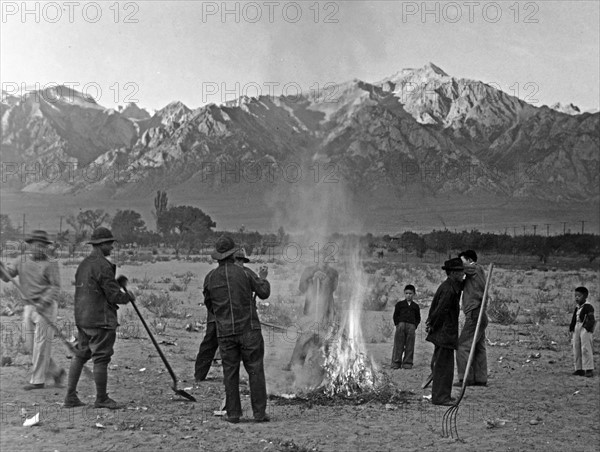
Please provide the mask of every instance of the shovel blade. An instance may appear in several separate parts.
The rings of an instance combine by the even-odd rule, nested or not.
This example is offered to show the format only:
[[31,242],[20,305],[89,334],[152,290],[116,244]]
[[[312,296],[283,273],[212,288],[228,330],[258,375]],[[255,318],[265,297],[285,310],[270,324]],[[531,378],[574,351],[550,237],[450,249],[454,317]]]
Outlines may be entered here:
[[186,392],[187,391],[181,389],[173,388],[173,389],[176,394],[181,396],[191,401],[196,402],[197,402],[196,398],[190,394]]

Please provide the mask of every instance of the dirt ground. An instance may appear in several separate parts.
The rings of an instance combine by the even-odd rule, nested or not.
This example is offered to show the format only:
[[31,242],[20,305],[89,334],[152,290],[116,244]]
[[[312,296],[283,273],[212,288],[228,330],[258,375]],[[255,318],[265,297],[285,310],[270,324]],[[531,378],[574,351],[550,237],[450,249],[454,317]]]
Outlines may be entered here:
[[[458,426],[460,440],[441,437],[442,417],[447,407],[435,407],[425,397],[431,391],[419,389],[428,372],[433,345],[426,342],[423,327],[418,328],[414,367],[410,370],[390,370],[393,299],[381,312],[365,311],[362,322],[369,351],[380,368],[401,390],[411,391],[406,404],[387,404],[379,402],[351,405],[282,404],[280,400],[270,400],[268,409],[273,422],[257,424],[247,421],[233,426],[214,415],[224,396],[220,367],[214,365],[207,381],[196,387],[193,380],[194,359],[204,331],[205,308],[200,305],[200,284],[210,265],[185,262],[159,262],[140,266],[125,265],[118,270],[125,275],[153,285],[138,298],[138,305],[151,291],[164,292],[170,285],[159,280],[189,271],[195,274],[185,291],[171,293],[184,313],[180,318],[158,318],[146,309],[141,310],[158,335],[156,336],[180,380],[179,385],[197,398],[197,404],[181,399],[171,391],[169,374],[130,306],[120,310],[121,327],[109,373],[109,395],[128,406],[116,411],[91,409],[95,395],[93,382],[82,375],[78,390],[87,407],[72,409],[61,408],[66,390],[49,385],[43,390],[26,392],[21,388],[27,382],[30,357],[16,347],[20,333],[20,316],[1,316],[3,357],[12,357],[11,366],[1,367],[1,450],[6,451],[118,451],[122,450],[283,451],[441,451],[596,451],[600,443],[600,393],[598,373],[593,378],[573,377],[572,356],[568,333],[569,309],[573,282],[588,283],[597,312],[598,274],[588,270],[571,274],[568,280],[551,273],[533,272],[528,276],[544,281],[544,293],[552,294],[559,317],[544,317],[542,325],[525,321],[506,326],[492,323],[488,330],[489,387],[469,387],[459,409]],[[293,373],[281,370],[291,355],[296,335],[293,325],[284,333],[263,329],[266,347],[265,362],[269,395],[294,394]],[[281,303],[281,312],[291,312],[301,301],[293,292],[298,277],[293,268],[277,265],[269,267],[273,288],[269,306],[261,307],[266,312]],[[530,284],[520,279],[522,271],[497,269],[498,283],[520,300],[523,312],[532,310],[515,283]],[[417,294],[423,318],[427,315],[430,293],[444,278],[436,265],[418,271],[431,274],[427,295]],[[60,310],[57,324],[67,333],[72,326],[72,306]],[[64,291],[71,292],[75,266],[60,266]],[[68,368],[67,349],[56,339],[52,354],[61,366]],[[248,419],[252,419],[247,386],[242,385],[242,401]],[[23,421],[39,412],[40,424],[23,428]],[[595,349],[596,367],[600,358],[597,339]],[[410,270],[399,268],[388,279]]]

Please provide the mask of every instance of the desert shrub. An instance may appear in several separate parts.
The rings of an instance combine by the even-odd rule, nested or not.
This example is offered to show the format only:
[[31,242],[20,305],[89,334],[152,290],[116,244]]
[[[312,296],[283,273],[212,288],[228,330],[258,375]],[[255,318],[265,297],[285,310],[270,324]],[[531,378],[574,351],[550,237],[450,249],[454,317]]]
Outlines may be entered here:
[[153,248],[152,251],[152,255],[156,255],[154,256],[158,255],[158,250],[157,248]]
[[65,308],[74,306],[74,297],[71,293],[63,291],[60,291],[57,301],[58,303],[58,308]]
[[551,310],[543,306],[538,305],[531,311],[531,316],[533,323],[540,324],[544,323],[552,317],[552,313]]
[[384,342],[390,339],[394,335],[395,329],[393,324],[386,316],[382,316],[380,321],[377,326],[378,331],[382,337]]
[[500,296],[490,297],[487,309],[488,316],[491,322],[506,325],[514,324],[521,308],[519,306],[515,312],[510,308],[509,304],[515,302],[511,299],[502,298]]
[[286,327],[292,325],[298,317],[300,310],[300,306],[284,303],[281,301],[267,302],[258,301],[257,308],[261,321],[264,321],[276,324],[276,325]]
[[143,279],[138,281],[138,280],[134,278],[133,283],[137,282],[139,284],[138,287],[141,290],[153,290],[156,288],[155,287],[151,285],[151,279],[145,275]]
[[169,294],[161,292],[162,293],[151,293],[145,296],[139,298],[142,305],[156,316],[164,318],[185,318],[187,313],[183,313],[176,308],[177,301],[175,299],[171,299]]
[[21,300],[21,297],[18,291],[15,287],[11,285],[5,288],[0,297],[0,315],[8,315],[6,316],[17,315],[23,311],[23,304]]
[[156,261],[156,257],[150,254],[139,254],[137,255],[131,256],[130,260],[131,262],[148,263],[153,263]]
[[543,290],[538,290],[534,295],[534,303],[536,306],[540,304],[546,304],[551,302],[551,297],[549,293],[547,291]]
[[169,286],[169,291],[174,292],[181,292],[185,290],[184,287],[179,285],[175,282],[174,281],[170,287]]

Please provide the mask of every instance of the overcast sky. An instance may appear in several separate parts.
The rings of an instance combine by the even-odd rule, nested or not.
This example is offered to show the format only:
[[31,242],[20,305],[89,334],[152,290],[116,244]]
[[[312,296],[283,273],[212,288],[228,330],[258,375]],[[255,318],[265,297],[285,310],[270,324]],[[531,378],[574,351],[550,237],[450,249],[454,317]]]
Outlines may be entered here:
[[37,83],[70,83],[81,90],[83,86],[100,104],[110,107],[133,100],[147,109],[157,109],[176,99],[193,108],[243,94],[268,93],[285,85],[290,95],[297,89],[323,89],[327,83],[359,79],[374,83],[404,68],[421,67],[431,61],[454,77],[474,79],[497,84],[505,91],[537,105],[572,102],[584,110],[599,108],[600,1],[485,2],[427,2],[427,15],[422,14],[422,2],[385,1],[289,2],[229,2],[226,7],[233,12],[222,16],[222,2],[163,1],[109,2],[28,2],[25,16],[22,2],[2,2],[0,78],[5,89],[11,92],[17,86],[33,87]]

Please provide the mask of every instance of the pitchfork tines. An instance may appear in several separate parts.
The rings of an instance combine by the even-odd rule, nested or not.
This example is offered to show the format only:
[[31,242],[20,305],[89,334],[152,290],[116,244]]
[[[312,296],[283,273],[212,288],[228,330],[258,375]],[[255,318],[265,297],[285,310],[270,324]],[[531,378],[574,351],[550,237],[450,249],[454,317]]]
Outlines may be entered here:
[[442,419],[442,435],[446,437],[450,436],[459,439],[457,427],[457,417],[460,403],[464,396],[470,371],[474,356],[474,352],[482,321],[483,316],[486,308],[487,297],[493,270],[493,263],[490,263],[487,276],[483,295],[480,310],[476,327],[465,371],[461,392],[454,405],[447,409]]
[[442,436],[446,437],[450,436],[453,438],[459,438],[458,434],[457,425],[457,416],[459,408],[459,404],[463,394],[464,394],[464,390],[463,390],[460,398],[456,401],[454,405],[447,409],[442,419]]

